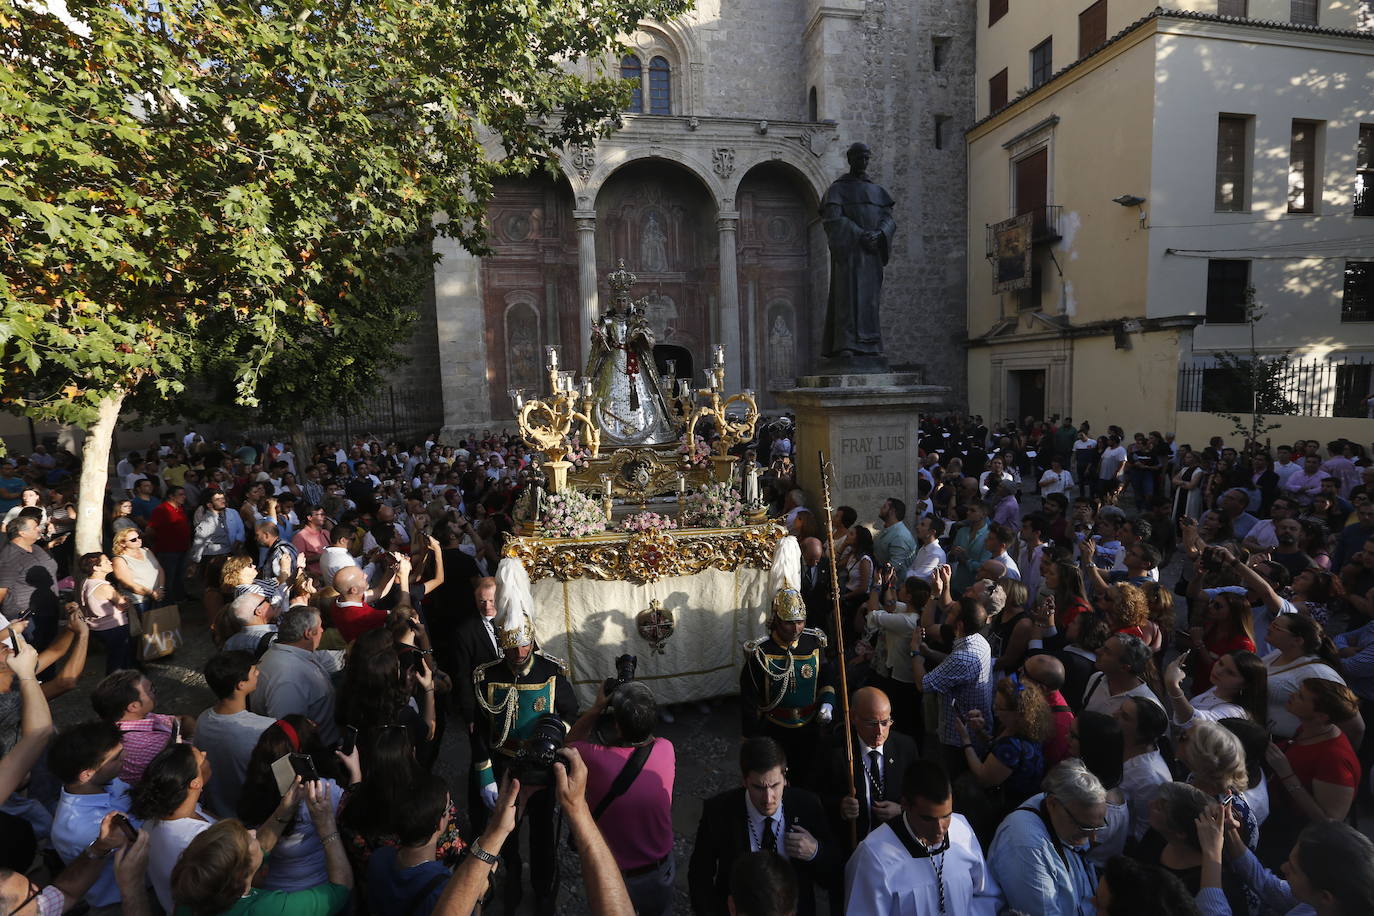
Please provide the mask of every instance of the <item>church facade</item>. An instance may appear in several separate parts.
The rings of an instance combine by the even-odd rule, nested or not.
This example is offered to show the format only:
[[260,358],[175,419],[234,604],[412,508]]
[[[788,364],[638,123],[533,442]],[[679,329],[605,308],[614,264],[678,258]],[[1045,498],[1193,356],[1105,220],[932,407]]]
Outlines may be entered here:
[[657,339],[657,360],[675,359],[679,376],[701,376],[715,343],[726,345],[728,390],[753,389],[765,408],[777,408],[773,393],[815,369],[825,313],[829,258],[817,205],[827,186],[847,169],[843,152],[852,142],[866,142],[875,153],[868,174],[895,196],[897,229],[885,278],[882,323],[886,355],[895,369],[923,371],[927,382],[952,386],[955,403],[964,400],[965,158],[962,131],[973,121],[973,7],[930,0],[699,0],[694,11],[671,23],[643,22],[627,42],[619,73],[639,85],[620,131],[594,145],[563,150],[556,178],[543,174],[500,184],[489,208],[490,256],[477,258],[441,239],[432,293],[410,346],[410,378],[437,359],[442,383],[442,423],[453,434],[508,425],[513,414],[510,391],[542,392],[545,347],[558,347],[563,367],[584,368],[590,327],[609,297],[605,279],[621,260],[640,279],[632,294],[649,298],[647,316]]

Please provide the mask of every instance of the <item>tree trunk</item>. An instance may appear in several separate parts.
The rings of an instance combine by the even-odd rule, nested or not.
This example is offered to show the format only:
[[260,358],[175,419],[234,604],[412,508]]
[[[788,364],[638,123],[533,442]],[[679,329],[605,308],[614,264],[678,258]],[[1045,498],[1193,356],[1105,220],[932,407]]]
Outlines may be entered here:
[[102,550],[105,494],[109,470],[108,464],[112,445],[114,429],[120,413],[125,396],[122,392],[105,398],[99,403],[97,420],[88,430],[82,449],[82,463],[77,502],[76,556]]

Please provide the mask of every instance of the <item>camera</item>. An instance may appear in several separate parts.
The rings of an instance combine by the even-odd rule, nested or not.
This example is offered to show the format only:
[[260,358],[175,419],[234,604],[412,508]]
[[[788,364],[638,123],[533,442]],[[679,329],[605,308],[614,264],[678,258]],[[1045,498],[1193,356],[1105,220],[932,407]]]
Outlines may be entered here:
[[616,658],[616,676],[606,679],[603,686],[604,694],[608,699],[618,686],[634,680],[638,660],[636,655],[624,654]]
[[553,782],[552,768],[557,758],[557,752],[564,744],[566,733],[563,722],[555,715],[547,713],[536,720],[530,737],[524,740],[510,764],[510,772],[525,786],[547,786]]
[[1220,571],[1223,567],[1223,557],[1221,551],[1212,547],[1208,547],[1204,549],[1201,559],[1201,566],[1203,570],[1210,572],[1215,572]]

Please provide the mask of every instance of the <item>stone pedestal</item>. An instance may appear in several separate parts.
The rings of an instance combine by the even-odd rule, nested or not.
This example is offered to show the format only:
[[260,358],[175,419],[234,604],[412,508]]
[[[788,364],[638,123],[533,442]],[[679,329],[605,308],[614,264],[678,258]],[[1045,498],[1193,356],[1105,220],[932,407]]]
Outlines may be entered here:
[[818,512],[821,504],[821,485],[817,449],[823,450],[834,467],[831,497],[833,506],[852,505],[862,523],[874,523],[885,498],[900,497],[909,508],[907,522],[911,526],[910,509],[917,502],[917,479],[919,423],[921,414],[950,410],[950,388],[924,384],[920,372],[820,375],[797,378],[797,387],[775,395],[797,416],[794,455],[800,485],[806,493],[808,506]]

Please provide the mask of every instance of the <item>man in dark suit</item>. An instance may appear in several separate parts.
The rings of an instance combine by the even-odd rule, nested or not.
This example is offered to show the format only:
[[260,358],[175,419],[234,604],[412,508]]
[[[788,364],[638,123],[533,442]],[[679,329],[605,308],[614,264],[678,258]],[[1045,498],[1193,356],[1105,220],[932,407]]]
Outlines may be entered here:
[[812,916],[815,912],[814,885],[831,886],[839,863],[838,853],[819,799],[813,793],[786,785],[786,758],[781,746],[769,737],[753,737],[742,743],[740,757],[743,786],[717,795],[705,802],[689,867],[689,885],[692,909],[699,916],[727,916],[731,869],[738,858],[746,853],[772,849],[789,861],[798,879],[797,916]]
[[825,557],[822,542],[816,538],[805,538],[800,544],[803,560],[800,589],[806,609],[806,626],[824,631],[833,643],[834,637],[834,622],[831,578],[832,572],[830,560]]
[[884,692],[874,687],[865,687],[855,692],[851,702],[851,722],[853,738],[853,794],[849,793],[848,762],[842,735],[838,736],[830,753],[826,773],[821,784],[821,798],[834,833],[846,858],[856,848],[850,839],[850,822],[855,824],[856,841],[861,842],[873,829],[901,814],[902,777],[908,766],[920,756],[915,739],[894,730],[890,700]]
[[[453,634],[453,666],[450,670],[454,689],[452,695],[467,727],[470,746],[475,725],[478,721],[473,676],[473,671],[481,665],[503,658],[494,628],[496,584],[494,578],[481,578],[474,592],[478,614],[462,618]],[[475,831],[484,829],[489,812],[481,799],[481,787],[476,773],[469,768],[468,781],[468,807]]]

